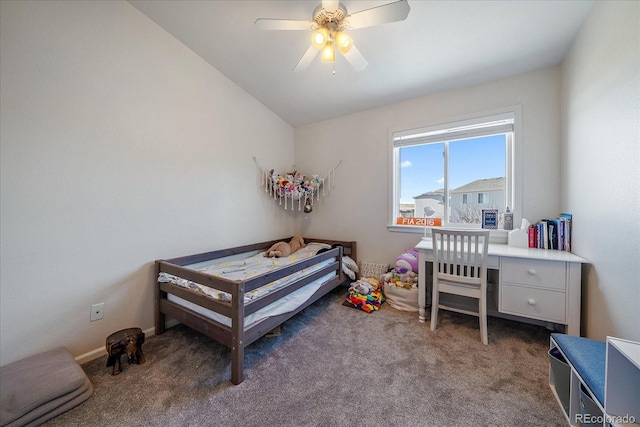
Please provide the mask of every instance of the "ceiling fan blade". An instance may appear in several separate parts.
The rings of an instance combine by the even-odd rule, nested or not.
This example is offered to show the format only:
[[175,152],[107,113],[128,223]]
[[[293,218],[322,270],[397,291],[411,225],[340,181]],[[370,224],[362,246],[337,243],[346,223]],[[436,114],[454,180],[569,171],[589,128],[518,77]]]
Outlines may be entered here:
[[297,72],[305,70],[311,63],[319,52],[312,44],[297,64],[292,71]]
[[262,30],[312,30],[317,28],[317,24],[312,21],[286,20],[276,19],[264,18],[260,18],[255,21],[254,25]]
[[349,50],[349,51],[344,54],[343,55],[351,65],[356,71],[361,71],[367,67],[368,63],[361,53],[354,44]]
[[402,0],[354,13],[346,17],[344,21],[345,28],[352,29],[356,29],[368,27],[391,22],[401,21],[407,18],[410,8],[409,3],[405,0]]
[[335,12],[338,8],[339,2],[339,0],[322,0],[322,8],[324,8],[327,12],[331,12],[331,13]]

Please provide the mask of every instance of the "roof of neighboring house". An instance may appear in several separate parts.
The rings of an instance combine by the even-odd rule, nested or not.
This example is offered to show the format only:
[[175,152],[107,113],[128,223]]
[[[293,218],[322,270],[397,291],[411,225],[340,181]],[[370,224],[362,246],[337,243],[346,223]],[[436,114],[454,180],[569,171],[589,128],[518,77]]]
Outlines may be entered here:
[[503,190],[505,187],[505,177],[498,177],[500,178],[480,179],[464,185],[452,190],[451,193],[476,192],[488,191],[497,190]]
[[405,211],[414,210],[415,208],[415,204],[411,203],[412,204],[402,204],[401,202],[400,207],[400,211]]
[[424,193],[420,195],[413,197],[415,201],[415,199],[435,199],[441,201],[443,200],[444,196],[444,189],[440,189],[438,190],[432,191]]

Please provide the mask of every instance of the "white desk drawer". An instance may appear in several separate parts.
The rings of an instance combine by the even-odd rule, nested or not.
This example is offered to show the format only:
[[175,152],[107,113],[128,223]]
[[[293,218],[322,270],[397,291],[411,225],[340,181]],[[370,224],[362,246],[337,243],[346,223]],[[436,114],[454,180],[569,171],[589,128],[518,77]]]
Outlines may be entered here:
[[503,284],[500,290],[500,304],[499,311],[506,313],[559,323],[565,323],[565,293],[561,292],[536,288],[513,285]]
[[519,284],[559,290],[565,291],[566,264],[562,262],[547,261],[516,258],[502,258],[501,275],[502,273],[502,283],[506,282],[514,284]]

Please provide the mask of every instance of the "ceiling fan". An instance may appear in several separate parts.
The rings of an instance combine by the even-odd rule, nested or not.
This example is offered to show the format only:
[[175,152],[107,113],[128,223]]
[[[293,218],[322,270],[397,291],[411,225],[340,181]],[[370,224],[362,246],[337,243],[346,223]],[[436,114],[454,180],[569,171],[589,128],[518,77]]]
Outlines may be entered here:
[[322,61],[329,62],[335,62],[335,52],[336,48],[343,55],[355,70],[360,71],[367,67],[368,62],[355,46],[352,39],[345,31],[358,29],[406,19],[410,9],[407,0],[401,0],[358,12],[349,15],[345,7],[337,0],[324,0],[313,10],[312,21],[289,20],[283,19],[259,18],[254,22],[257,27],[264,30],[312,30],[311,45],[295,67],[293,71],[301,71],[307,68],[320,51]]

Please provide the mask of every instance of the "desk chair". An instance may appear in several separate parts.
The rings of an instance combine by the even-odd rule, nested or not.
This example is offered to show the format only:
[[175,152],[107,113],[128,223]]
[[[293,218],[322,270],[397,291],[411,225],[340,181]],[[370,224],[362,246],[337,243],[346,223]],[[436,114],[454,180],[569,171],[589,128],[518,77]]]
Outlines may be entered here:
[[[471,315],[479,317],[481,338],[484,345],[488,345],[486,304],[487,285],[486,262],[490,232],[486,230],[480,231],[455,230],[438,228],[432,228],[433,254],[433,289],[431,319],[431,331],[435,330],[437,326],[439,308]],[[469,297],[478,299],[479,307],[478,312],[469,311],[439,304],[439,296],[441,292]]]

